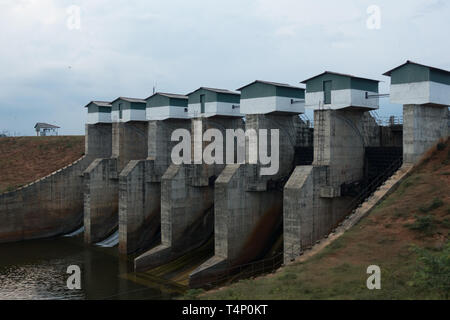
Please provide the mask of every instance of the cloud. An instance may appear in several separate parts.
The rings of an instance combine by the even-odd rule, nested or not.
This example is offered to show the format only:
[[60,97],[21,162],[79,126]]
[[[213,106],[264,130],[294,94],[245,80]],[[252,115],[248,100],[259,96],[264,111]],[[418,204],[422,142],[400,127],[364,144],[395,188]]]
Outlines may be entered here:
[[282,26],[278,28],[275,32],[276,35],[279,36],[295,36],[296,34],[296,26],[292,25],[288,25],[286,26]]
[[[255,79],[263,79],[297,84],[301,80],[325,70],[340,71],[388,81],[381,75],[385,70],[409,59],[450,69],[449,42],[442,40],[443,30],[450,30],[449,5],[443,0],[411,0],[407,2],[382,0],[336,1],[270,0],[188,1],[177,0],[159,1],[137,0],[132,2],[123,0],[0,0],[0,40],[3,45],[0,54],[0,131],[6,129],[32,135],[34,123],[40,121],[57,123],[65,134],[82,134],[86,112],[82,107],[92,99],[111,100],[120,95],[147,97],[156,82],[159,90],[186,93],[200,86],[211,86],[235,89]],[[366,26],[368,5],[377,4],[381,10],[381,30],[368,30]],[[81,30],[67,29],[67,8],[73,4],[81,8]],[[382,83],[382,91],[387,92],[389,83]],[[387,113],[394,109],[385,108]]]

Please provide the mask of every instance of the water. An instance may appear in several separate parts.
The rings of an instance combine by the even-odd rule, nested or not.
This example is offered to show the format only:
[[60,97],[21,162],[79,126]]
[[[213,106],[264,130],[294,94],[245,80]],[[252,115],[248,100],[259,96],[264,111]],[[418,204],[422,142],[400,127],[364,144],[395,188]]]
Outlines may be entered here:
[[119,231],[117,230],[116,232],[106,239],[96,244],[97,246],[102,247],[109,248],[117,246],[119,242]]
[[[117,248],[105,248],[85,246],[81,236],[73,238],[66,238],[32,241],[0,245],[0,300],[33,299],[41,300],[56,299],[72,300],[87,299],[171,299],[175,294],[169,287],[165,288],[164,282],[153,283],[148,281],[132,281],[128,279],[139,279],[132,271],[132,262],[117,258]],[[78,265],[81,269],[81,276],[82,290],[68,290],[67,285],[68,276],[67,268],[72,265]]]

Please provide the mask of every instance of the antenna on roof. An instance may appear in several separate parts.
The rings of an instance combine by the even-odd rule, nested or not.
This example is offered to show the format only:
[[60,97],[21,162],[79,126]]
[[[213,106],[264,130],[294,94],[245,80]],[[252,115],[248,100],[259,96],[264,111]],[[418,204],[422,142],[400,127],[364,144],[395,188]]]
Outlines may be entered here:
[[156,81],[153,87],[153,94],[157,93],[156,92],[157,87],[157,83]]

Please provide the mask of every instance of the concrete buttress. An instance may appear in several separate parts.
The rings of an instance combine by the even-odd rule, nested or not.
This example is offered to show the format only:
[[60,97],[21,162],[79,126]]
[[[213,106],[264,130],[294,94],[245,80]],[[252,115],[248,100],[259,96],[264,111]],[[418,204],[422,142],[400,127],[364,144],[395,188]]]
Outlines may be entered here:
[[178,129],[190,129],[191,120],[175,119],[169,119],[158,121],[150,121],[148,125],[148,156],[146,160],[134,160],[129,162],[119,176],[119,253],[124,254],[129,254],[140,252],[160,243],[161,217],[161,181],[163,175],[171,164],[171,153],[173,148],[179,141],[171,141],[172,133]]
[[367,111],[356,108],[347,108],[336,110],[315,110],[314,161],[312,166],[297,166],[284,188],[283,211],[284,259],[286,263],[296,258],[303,251],[331,232],[348,213],[347,208],[353,197],[341,195],[341,188],[343,184],[357,183],[364,179],[365,147],[379,145],[379,132],[376,124]]
[[85,232],[84,236],[86,244],[92,244],[102,240],[109,236],[118,226],[119,219],[118,215],[119,199],[119,174],[126,165],[132,160],[138,160],[147,158],[147,122],[133,121],[129,122],[117,122],[112,124],[112,149],[111,156],[107,158],[100,158],[95,160],[84,173],[84,214]]

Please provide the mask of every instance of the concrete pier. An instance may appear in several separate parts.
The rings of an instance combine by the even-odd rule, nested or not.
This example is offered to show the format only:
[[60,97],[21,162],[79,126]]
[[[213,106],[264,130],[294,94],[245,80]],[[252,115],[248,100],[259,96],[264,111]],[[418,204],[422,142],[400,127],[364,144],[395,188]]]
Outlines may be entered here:
[[[162,178],[161,183],[161,245],[160,245],[145,253],[135,259],[135,270],[142,271],[163,264],[183,255],[193,249],[199,247],[209,239],[213,233],[214,216],[213,212],[214,200],[214,182],[225,166],[224,164],[200,164],[193,164],[171,165]],[[227,117],[215,116],[213,117],[192,119],[191,133],[192,139],[192,157],[197,152],[201,152],[209,143],[203,141],[203,133],[209,129],[218,129],[225,138],[227,129],[243,129],[242,119]],[[226,141],[224,141],[224,159],[226,159]]]
[[448,137],[448,123],[450,100],[450,71],[434,67],[421,64],[407,60],[405,63],[383,74],[391,78],[390,97],[390,102],[403,105],[403,110],[404,132],[403,137],[404,159],[404,164],[415,164],[420,161],[425,152],[440,140]]
[[112,124],[112,148],[111,157],[105,158],[98,158],[88,167],[84,173],[84,218],[85,230],[84,237],[87,244],[95,243],[102,240],[111,234],[118,225],[119,178],[119,174],[129,161],[143,159],[147,158],[147,122],[135,121],[128,122],[117,122]]
[[[240,265],[262,258],[268,253],[282,227],[283,203],[282,187],[294,168],[294,156],[296,147],[307,147],[309,139],[305,139],[305,132],[310,132],[298,115],[286,114],[256,114],[246,116],[246,130],[279,129],[279,170],[275,175],[265,176],[260,175],[261,165],[249,164],[243,164],[227,165],[216,181],[215,186],[214,210],[215,220],[214,232],[215,236],[215,255],[193,272],[190,276],[190,287],[198,287],[213,280],[220,274],[233,266]],[[269,151],[277,146],[271,146],[269,140]],[[250,152],[247,145],[247,161]]]
[[146,160],[131,160],[120,174],[119,179],[119,252],[122,254],[130,254],[147,249],[152,245],[160,243],[161,217],[161,181],[163,175],[171,164],[171,154],[173,147],[179,142],[172,142],[171,137],[173,132],[178,129],[190,129],[191,120],[173,119],[148,122],[148,156]]
[[314,162],[312,166],[301,166],[297,167],[284,188],[284,205],[283,209],[284,237],[284,257],[286,264],[326,235],[347,215],[348,206],[352,198],[341,196],[341,186],[363,180],[364,176],[365,147],[379,145],[379,133],[377,125],[368,112],[355,108],[348,108],[336,110],[315,110],[314,152]]
[[449,106],[432,104],[426,104],[424,105],[404,105],[403,109],[404,131],[403,135],[404,155],[404,163],[413,164],[417,163],[428,149],[429,149],[441,139],[448,137],[449,133],[448,128],[449,111],[448,110]]
[[138,160],[145,159],[148,153],[147,149],[148,145],[148,123],[143,121],[132,121],[130,122],[118,122],[112,124],[112,158],[117,160],[117,168],[119,172],[132,160]]
[[112,153],[112,124],[102,123],[98,123],[96,124],[87,124],[85,127],[85,154],[93,159],[98,158],[107,158],[111,157]]

